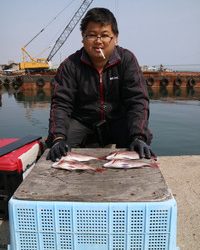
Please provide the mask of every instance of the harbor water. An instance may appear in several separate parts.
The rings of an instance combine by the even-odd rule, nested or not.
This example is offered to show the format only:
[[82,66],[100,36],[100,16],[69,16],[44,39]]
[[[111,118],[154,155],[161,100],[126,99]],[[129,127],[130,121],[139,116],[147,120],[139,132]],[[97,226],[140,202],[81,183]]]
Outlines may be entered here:
[[[150,121],[149,125],[154,135],[152,146],[153,151],[159,156],[192,155],[196,155],[200,154],[200,135],[199,131],[200,125],[200,96],[199,89],[181,90],[171,91],[160,89],[149,89],[150,99]],[[29,134],[39,135],[46,138],[48,131],[48,125],[51,90],[49,89],[40,88],[32,90],[23,91],[12,89],[6,89],[2,87],[0,90],[0,138],[17,137],[22,137]]]

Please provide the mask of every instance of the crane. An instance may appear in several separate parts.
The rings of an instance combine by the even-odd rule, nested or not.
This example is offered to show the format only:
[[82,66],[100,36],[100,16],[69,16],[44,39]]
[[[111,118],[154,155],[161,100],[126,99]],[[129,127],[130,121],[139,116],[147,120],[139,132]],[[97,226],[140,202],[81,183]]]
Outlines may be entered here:
[[[38,70],[42,70],[49,69],[49,62],[62,46],[65,42],[78,23],[81,18],[89,7],[93,1],[94,0],[84,0],[78,9],[73,16],[70,21],[61,34],[56,41],[52,49],[47,58],[34,58],[27,52],[26,48],[40,33],[44,31],[44,29],[43,29],[30,40],[25,46],[21,48],[22,52],[22,62],[20,62],[19,67],[22,70],[33,70],[31,71]],[[29,61],[26,59],[29,58]]]

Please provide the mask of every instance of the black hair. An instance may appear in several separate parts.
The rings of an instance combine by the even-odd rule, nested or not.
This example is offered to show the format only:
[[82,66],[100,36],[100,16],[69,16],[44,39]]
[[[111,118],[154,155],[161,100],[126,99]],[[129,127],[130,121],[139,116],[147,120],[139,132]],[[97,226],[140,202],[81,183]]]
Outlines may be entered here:
[[111,11],[105,8],[91,8],[86,14],[81,21],[80,28],[81,32],[84,33],[87,28],[88,23],[90,22],[94,22],[99,23],[103,25],[106,25],[111,24],[112,30],[115,35],[118,35],[119,31],[118,32],[118,27],[117,22],[115,17]]

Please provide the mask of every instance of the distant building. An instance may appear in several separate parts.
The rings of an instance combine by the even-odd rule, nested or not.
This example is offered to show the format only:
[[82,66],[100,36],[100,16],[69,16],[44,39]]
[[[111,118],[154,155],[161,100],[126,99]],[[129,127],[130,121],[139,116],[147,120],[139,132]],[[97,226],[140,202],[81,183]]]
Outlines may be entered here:
[[19,69],[19,64],[17,63],[12,62],[9,64],[4,64],[0,65],[0,71],[18,71]]
[[145,65],[141,66],[141,70],[144,71],[158,71],[158,68],[156,66],[152,66]]

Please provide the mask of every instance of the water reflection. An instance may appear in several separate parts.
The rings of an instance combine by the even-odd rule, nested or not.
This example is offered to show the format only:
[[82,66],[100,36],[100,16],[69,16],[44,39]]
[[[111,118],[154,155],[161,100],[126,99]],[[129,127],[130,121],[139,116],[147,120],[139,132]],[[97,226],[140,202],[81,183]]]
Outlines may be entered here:
[[[29,107],[40,103],[50,103],[52,90],[51,87],[47,88],[38,87],[36,88],[27,88],[27,89],[19,87],[20,88],[16,88],[9,86],[11,85],[5,85],[0,87],[0,107],[2,107],[3,103],[2,96],[3,92],[8,94],[8,96],[13,96],[15,99],[17,103],[23,103],[25,107],[29,106]],[[156,87],[148,86],[148,90],[150,98],[150,99],[155,100],[162,100],[167,101],[172,99],[177,100],[200,100],[200,88],[192,86],[187,86],[183,88],[184,87],[176,86],[175,85],[172,87],[164,86]]]
[[0,107],[2,107],[2,95],[0,91]]
[[[200,121],[200,88],[195,86],[187,87],[172,86],[152,87],[149,86],[148,89],[151,101],[150,103],[151,107],[150,126],[154,134],[154,138],[152,146],[155,152],[160,155],[199,154],[199,148],[200,134],[198,133]],[[36,134],[46,138],[48,131],[48,123],[50,107],[51,92],[51,88],[42,87],[33,87],[25,88],[22,86],[18,88],[13,88],[13,86],[1,87],[0,85],[0,138],[13,137],[22,137],[27,134]],[[184,100],[180,102],[177,100]]]
[[159,93],[161,97],[168,97],[169,93],[168,95],[168,90],[166,86],[161,85],[160,88],[159,92],[160,91]]
[[[195,90],[193,86],[189,87],[188,85],[187,88],[187,96],[190,100],[192,96],[192,98],[195,97]],[[198,99],[200,100],[199,96]]]
[[200,88],[196,88],[193,86],[188,86],[184,88],[179,86],[168,87],[166,86],[154,87],[148,86],[148,90],[150,98],[150,99],[155,100],[163,100],[167,101],[168,99],[181,100],[200,100]]
[[4,86],[0,90],[0,98],[1,102],[0,113],[0,138],[9,137],[21,137],[25,134],[35,134],[43,136],[47,136],[48,125],[49,111],[49,107],[51,96],[51,88],[43,88],[39,87],[29,88],[23,88],[23,86],[18,88],[14,88],[13,86]]
[[176,84],[173,89],[173,95],[176,97],[181,97],[182,93],[182,90],[180,86],[176,86]]
[[36,89],[38,90],[30,91],[31,90],[25,91],[17,91],[13,93],[15,98],[17,102],[29,103],[30,104],[40,102],[50,102],[51,95],[51,91],[49,90],[45,90],[41,88]]

